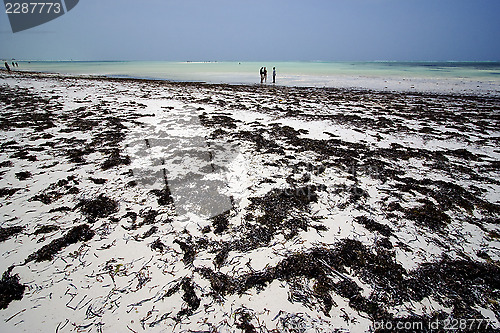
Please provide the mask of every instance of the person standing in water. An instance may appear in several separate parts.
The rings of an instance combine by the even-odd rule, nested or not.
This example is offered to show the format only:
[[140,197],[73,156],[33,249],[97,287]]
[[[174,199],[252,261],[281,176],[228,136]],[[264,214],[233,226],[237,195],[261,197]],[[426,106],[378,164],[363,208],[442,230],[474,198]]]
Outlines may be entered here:
[[267,69],[268,68],[264,67],[264,80],[267,84]]
[[262,84],[264,80],[264,67],[261,67],[260,72],[260,80],[261,78],[260,83]]
[[273,67],[273,74],[272,72],[273,79],[273,83],[276,83],[276,69],[277,68]]

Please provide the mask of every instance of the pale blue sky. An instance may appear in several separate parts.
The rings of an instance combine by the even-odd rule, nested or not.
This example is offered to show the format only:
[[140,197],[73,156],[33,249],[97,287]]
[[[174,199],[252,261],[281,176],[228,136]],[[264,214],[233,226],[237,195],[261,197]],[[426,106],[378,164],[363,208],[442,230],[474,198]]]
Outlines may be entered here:
[[80,0],[79,4],[71,11],[59,18],[36,28],[12,34],[6,13],[0,13],[0,58],[52,60],[201,60],[235,60],[239,61],[284,60],[368,61],[375,60],[487,60],[500,61],[500,0],[246,0]]

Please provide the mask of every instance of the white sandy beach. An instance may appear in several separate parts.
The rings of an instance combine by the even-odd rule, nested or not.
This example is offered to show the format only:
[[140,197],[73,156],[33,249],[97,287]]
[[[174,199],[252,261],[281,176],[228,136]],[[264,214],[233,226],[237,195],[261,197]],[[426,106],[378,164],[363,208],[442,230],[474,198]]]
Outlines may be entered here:
[[[435,320],[473,319],[478,331],[500,328],[500,99],[495,97],[395,92],[332,89],[195,84],[146,81],[64,77],[59,75],[11,74],[0,72],[0,226],[2,230],[0,271],[19,278],[18,284],[26,286],[21,299],[9,300],[0,313],[0,332],[146,332],[374,332],[377,323],[402,320],[428,325]],[[74,240],[64,236],[82,224],[85,232]]]

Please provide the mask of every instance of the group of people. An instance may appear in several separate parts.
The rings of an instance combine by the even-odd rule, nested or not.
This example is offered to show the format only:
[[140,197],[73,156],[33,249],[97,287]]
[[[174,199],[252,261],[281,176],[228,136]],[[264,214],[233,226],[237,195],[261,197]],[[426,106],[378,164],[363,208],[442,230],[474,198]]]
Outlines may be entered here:
[[[7,69],[8,72],[10,72],[10,70],[11,70],[9,65],[6,61],[4,64],[6,69]],[[17,62],[12,62],[12,66],[13,68],[15,67],[19,67]]]
[[[265,82],[267,82],[267,68],[265,67],[261,67],[260,72],[261,81],[260,82],[261,84]],[[274,66],[273,69],[272,75],[273,79],[272,83],[276,83],[276,69]]]

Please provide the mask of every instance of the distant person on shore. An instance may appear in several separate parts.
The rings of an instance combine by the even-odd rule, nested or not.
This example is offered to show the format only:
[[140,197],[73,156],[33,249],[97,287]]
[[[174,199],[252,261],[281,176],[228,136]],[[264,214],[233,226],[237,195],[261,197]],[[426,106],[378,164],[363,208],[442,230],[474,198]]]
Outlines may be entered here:
[[267,84],[267,69],[268,68],[264,67],[264,80]]
[[276,69],[277,68],[273,67],[273,71],[272,75],[273,79],[273,83],[276,83]]
[[4,64],[8,72],[10,72],[10,68],[7,62],[4,63],[6,64]]
[[260,72],[260,76],[261,80],[260,83],[262,84],[264,80],[264,67],[261,67]]

